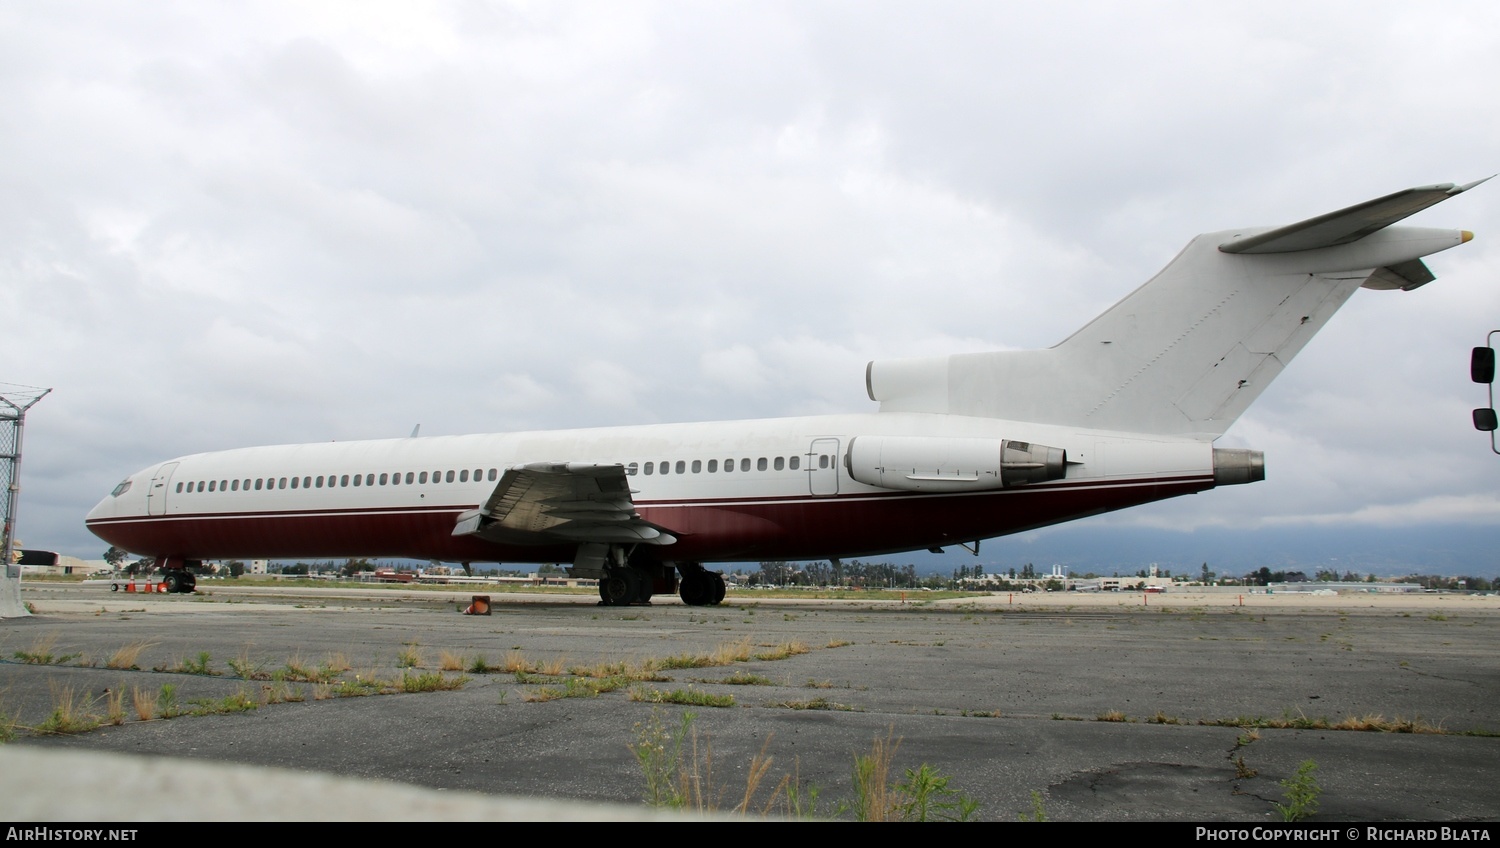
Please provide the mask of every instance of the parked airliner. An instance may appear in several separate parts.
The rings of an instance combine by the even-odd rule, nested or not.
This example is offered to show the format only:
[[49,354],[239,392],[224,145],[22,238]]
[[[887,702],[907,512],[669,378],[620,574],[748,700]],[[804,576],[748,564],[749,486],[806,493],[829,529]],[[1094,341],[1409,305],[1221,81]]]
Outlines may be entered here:
[[87,515],[86,525],[109,544],[156,559],[172,591],[193,591],[193,566],[208,558],[404,557],[457,562],[571,563],[573,575],[598,578],[604,604],[629,604],[675,590],[688,605],[717,604],[725,597],[723,577],[702,563],[867,556],[958,545],[1264,477],[1261,452],[1213,447],[1215,441],[1358,288],[1411,291],[1435,279],[1421,258],[1471,240],[1470,232],[1392,225],[1481,182],[1416,187],[1283,227],[1238,229],[1199,235],[1158,275],[1050,350],[981,353],[868,363],[864,380],[877,412],[817,417],[255,447],[177,457],[129,475]]

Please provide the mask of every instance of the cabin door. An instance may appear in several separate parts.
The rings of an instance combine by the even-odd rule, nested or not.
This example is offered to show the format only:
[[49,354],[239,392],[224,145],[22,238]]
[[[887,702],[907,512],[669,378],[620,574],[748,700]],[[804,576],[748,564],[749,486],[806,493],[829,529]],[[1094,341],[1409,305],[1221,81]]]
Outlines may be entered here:
[[156,516],[164,515],[166,510],[166,501],[168,482],[179,463],[173,462],[164,464],[157,472],[153,478],[147,493],[148,514]]
[[838,494],[838,472],[839,440],[835,438],[820,438],[812,441],[810,449],[805,458],[811,494],[818,496],[830,496]]

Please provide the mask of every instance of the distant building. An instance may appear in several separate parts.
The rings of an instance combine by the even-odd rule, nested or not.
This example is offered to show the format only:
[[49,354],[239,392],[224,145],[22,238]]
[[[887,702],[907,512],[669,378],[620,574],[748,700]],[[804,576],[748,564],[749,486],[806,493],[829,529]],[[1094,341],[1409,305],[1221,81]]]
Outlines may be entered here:
[[39,561],[35,563],[24,560],[21,562],[23,579],[27,575],[88,575],[111,572],[111,567],[103,560],[85,560],[75,557],[57,554],[47,558],[51,560],[50,564]]

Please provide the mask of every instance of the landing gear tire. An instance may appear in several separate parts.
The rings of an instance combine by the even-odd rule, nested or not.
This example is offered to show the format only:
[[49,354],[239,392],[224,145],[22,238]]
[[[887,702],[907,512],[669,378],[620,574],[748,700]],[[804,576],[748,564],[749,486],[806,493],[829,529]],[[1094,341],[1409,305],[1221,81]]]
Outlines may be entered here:
[[700,570],[687,573],[681,576],[679,594],[684,603],[691,606],[709,605],[713,603],[714,591],[709,573]]
[[194,593],[196,589],[196,575],[189,571],[185,571],[182,576],[179,592],[184,593]]
[[692,606],[717,605],[723,601],[726,593],[726,587],[722,574],[717,572],[709,572],[700,567],[684,570],[679,581],[679,595],[685,604]]
[[181,574],[175,571],[169,571],[164,575],[163,580],[167,593],[178,593],[182,591],[183,580]]
[[599,582],[599,591],[602,606],[621,606],[628,605],[640,595],[642,581],[638,573],[629,568],[616,568],[608,572]]

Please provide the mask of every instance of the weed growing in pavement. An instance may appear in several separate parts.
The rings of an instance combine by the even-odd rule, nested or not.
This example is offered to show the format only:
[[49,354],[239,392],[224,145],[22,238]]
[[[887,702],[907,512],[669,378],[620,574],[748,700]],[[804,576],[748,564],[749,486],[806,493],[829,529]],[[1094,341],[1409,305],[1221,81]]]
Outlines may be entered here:
[[1318,799],[1322,790],[1313,773],[1317,768],[1316,761],[1309,759],[1300,764],[1294,775],[1279,782],[1285,791],[1286,804],[1273,803],[1286,822],[1301,821],[1315,814],[1319,806]]
[[137,640],[115,650],[106,662],[106,667],[119,670],[139,670],[138,660],[140,656],[146,649],[153,647],[155,643],[143,640]]
[[33,730],[39,734],[46,735],[61,735],[90,731],[102,724],[102,719],[92,711],[96,700],[85,694],[77,693],[71,685],[52,685],[53,709],[47,718]]
[[632,687],[629,693],[629,700],[633,701],[660,704],[665,703],[681,705],[720,708],[726,708],[735,706],[735,699],[733,695],[717,695],[690,688],[664,691],[644,686]]

